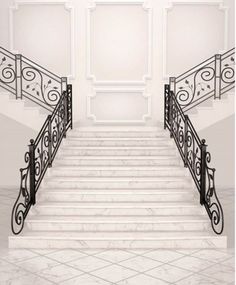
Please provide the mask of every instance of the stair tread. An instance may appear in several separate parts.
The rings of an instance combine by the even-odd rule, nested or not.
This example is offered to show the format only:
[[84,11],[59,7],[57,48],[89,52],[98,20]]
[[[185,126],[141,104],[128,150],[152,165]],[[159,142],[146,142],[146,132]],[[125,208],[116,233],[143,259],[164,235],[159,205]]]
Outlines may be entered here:
[[174,155],[170,155],[154,156],[145,156],[133,155],[129,155],[123,156],[125,155],[119,156],[121,155],[113,156],[105,156],[99,155],[95,156],[93,155],[89,156],[85,155],[82,155],[78,157],[70,155],[64,155],[62,156],[66,158],[59,159],[61,160],[59,161],[68,159],[69,160],[165,160],[174,159],[180,161],[180,160],[181,159]]
[[209,219],[206,217],[201,215],[197,216],[198,215],[190,216],[153,216],[154,217],[146,216],[126,216],[125,218],[121,216],[68,216],[64,216],[38,215],[36,216],[32,215],[28,217],[27,222],[53,222],[58,223],[56,222],[85,223],[122,223],[154,223],[177,222],[209,222]]
[[157,178],[157,177],[133,177],[135,176],[129,177],[100,177],[102,178],[92,176],[90,177],[71,177],[65,176],[67,177],[47,177],[51,180],[55,180],[60,181],[62,180],[66,182],[70,181],[74,182],[72,181],[93,182],[156,182],[154,181],[158,182],[162,181],[166,182],[173,181],[186,181],[187,183],[187,180],[185,179],[189,178],[185,176],[181,177],[174,176],[172,177],[168,177],[162,176]]
[[62,208],[111,208],[123,208],[121,209],[130,208],[145,208],[143,209],[150,208],[181,208],[185,207],[190,208],[192,207],[201,209],[203,208],[199,205],[193,202],[193,203],[186,202],[184,201],[180,203],[172,202],[162,202],[158,203],[148,202],[90,202],[83,201],[79,202],[44,202],[38,203],[37,207],[49,207],[53,208],[57,207]]
[[59,165],[49,170],[55,170],[53,169],[60,170],[58,169],[65,170],[63,169],[70,170],[97,170],[127,170],[125,171],[133,170],[137,171],[142,170],[182,170],[183,172],[187,169],[180,166],[171,165],[155,166],[107,166],[109,167],[101,166],[72,166],[68,165],[64,166],[59,166]]
[[[128,195],[132,194],[139,195],[163,195],[184,194],[197,194],[192,191],[192,189],[188,190],[189,189],[174,189],[168,188],[167,190],[153,189],[138,189],[140,190],[134,189],[61,189],[53,188],[41,188],[46,190],[46,193],[57,193],[78,195],[85,194],[94,195],[94,194],[98,195],[102,194],[111,195]],[[40,191],[39,195],[42,194],[42,196],[45,192],[41,191]]]
[[[190,239],[209,238],[216,237],[215,234],[207,231],[202,232],[196,231],[184,231],[177,232],[179,231],[167,232],[169,231],[151,232],[93,232],[92,237],[90,232],[68,231],[52,231],[54,232],[48,231],[32,231],[28,232],[26,231],[21,235],[16,237],[14,236],[10,238],[15,238],[20,239],[33,237],[31,238],[45,239],[49,238],[58,239],[78,239],[95,240],[99,239],[104,240],[102,239],[120,240],[155,239],[182,239],[180,238]],[[224,236],[218,236],[217,238],[224,238]]]
[[134,150],[132,149],[139,150],[150,150],[167,149],[175,149],[173,144],[173,146],[166,144],[168,145],[162,146],[164,145],[156,146],[81,146],[69,145],[65,146],[64,144],[61,148],[66,149],[80,149],[85,150],[83,149],[102,150]]
[[168,138],[168,141],[171,141],[167,135],[163,136],[153,137],[117,137],[92,137],[94,138],[88,137],[89,138],[83,137],[73,137],[73,134],[71,134],[67,141],[68,143],[70,140],[85,141],[127,141],[158,141],[159,139],[163,140]]

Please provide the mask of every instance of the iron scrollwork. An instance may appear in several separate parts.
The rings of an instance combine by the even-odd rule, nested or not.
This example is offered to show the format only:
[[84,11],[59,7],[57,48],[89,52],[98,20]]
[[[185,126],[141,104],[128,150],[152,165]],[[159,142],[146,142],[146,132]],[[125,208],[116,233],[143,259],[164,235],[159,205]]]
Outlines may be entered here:
[[26,164],[27,164],[25,168],[21,168],[20,171],[20,180],[21,178],[20,186],[20,190],[17,198],[14,204],[12,212],[11,220],[11,224],[12,232],[15,234],[19,234],[22,230],[24,226],[24,221],[27,214],[31,206],[29,186],[30,185],[29,176],[29,172],[30,164],[29,166],[30,160],[30,156],[29,152],[26,152],[25,155],[24,159]]
[[202,67],[198,69],[193,73],[187,76],[187,78],[183,81],[179,81],[176,85],[176,96],[178,103],[179,101],[180,106],[185,107],[190,105],[197,101],[201,98],[206,96],[214,90],[214,84],[215,72],[214,65],[213,67],[214,62],[210,62],[207,66]]
[[188,116],[184,114],[182,109],[177,100],[169,85],[165,85],[164,96],[165,96],[164,119],[164,127],[169,129],[171,137],[173,137],[180,154],[186,167],[188,167],[197,188],[200,195],[200,203],[205,206],[206,210],[211,221],[212,229],[216,234],[220,234],[223,232],[224,224],[224,219],[222,207],[217,196],[215,186],[215,169],[208,166],[211,160],[210,153],[206,151],[205,139],[201,141],[197,133]]
[[[65,137],[67,129],[72,126],[72,86],[67,87],[71,92],[63,92],[52,114],[48,116],[36,139],[30,141],[29,150],[25,155],[25,163],[27,164],[25,168],[20,169],[21,177],[20,190],[12,211],[11,222],[11,226],[13,234],[19,234],[22,230],[24,226],[24,222],[31,206],[35,204],[35,196],[47,170],[52,164],[53,159],[54,159],[62,141],[63,137]],[[70,116],[66,116],[66,110],[69,110]],[[69,96],[71,100],[67,100]]]
[[22,68],[22,89],[24,93],[28,94],[33,95],[36,100],[40,101],[50,107],[55,107],[59,101],[61,89],[60,82],[54,79],[43,73],[38,69],[32,66],[27,66],[27,65]]
[[221,234],[223,232],[224,226],[224,221],[223,210],[218,198],[215,187],[215,168],[211,168],[208,164],[209,164],[211,160],[211,156],[209,152],[207,152],[206,155],[205,160],[206,164],[207,182],[206,180],[207,186],[207,190],[205,198],[205,207],[210,218],[213,231],[217,234]]
[[16,88],[16,76],[15,63],[15,57],[5,50],[1,48],[0,49],[0,82],[1,86],[11,92]]

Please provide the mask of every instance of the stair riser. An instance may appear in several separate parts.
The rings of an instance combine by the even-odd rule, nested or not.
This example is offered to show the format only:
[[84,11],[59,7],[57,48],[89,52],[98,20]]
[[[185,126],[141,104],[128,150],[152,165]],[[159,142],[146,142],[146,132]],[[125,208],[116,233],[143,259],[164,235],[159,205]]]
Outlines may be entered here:
[[226,237],[215,236],[210,238],[203,238],[175,239],[165,239],[157,240],[159,239],[146,240],[142,239],[138,240],[133,239],[131,240],[105,240],[96,240],[74,239],[57,239],[49,238],[45,239],[39,238],[26,238],[9,237],[9,248],[33,248],[37,249],[44,248],[60,248],[64,249],[73,248],[87,249],[91,248],[98,249],[96,248],[103,249],[113,248],[118,249],[143,249],[148,248],[153,249],[153,248],[157,249],[174,248],[172,249],[180,248],[184,249],[217,248],[227,248],[227,242]]
[[105,159],[107,160],[98,159],[94,160],[86,159],[66,159],[66,156],[65,159],[58,160],[53,163],[54,166],[64,166],[62,165],[69,166],[177,166],[181,165],[182,167],[181,161],[176,159],[176,157],[170,158],[169,160],[165,159],[161,160],[149,160],[151,159],[143,160],[136,159],[132,160],[129,159],[125,160],[115,160],[109,159],[111,160]]
[[113,208],[77,208],[69,207],[71,208],[55,207],[44,207],[38,206],[34,209],[32,209],[32,213],[39,215],[70,215],[89,216],[93,215],[106,216],[151,216],[156,215],[160,216],[165,215],[203,215],[205,214],[202,208],[196,207],[181,207],[181,204],[179,207],[171,208]]
[[190,184],[185,181],[172,181],[144,182],[137,182],[133,181],[127,182],[102,182],[76,181],[72,182],[66,181],[66,182],[62,180],[60,181],[53,181],[47,180],[47,183],[45,180],[44,185],[44,187],[47,188],[49,187],[61,189],[65,188],[78,189],[148,189],[163,189],[176,188],[187,189],[192,188],[191,184]]
[[69,148],[61,148],[60,155],[60,157],[66,155],[85,156],[83,155],[90,156],[134,156],[132,155],[141,156],[155,156],[160,155],[158,156],[172,155],[176,155],[176,151],[177,150],[168,148],[164,149],[151,150],[147,149],[137,149],[139,150],[133,149],[126,150],[120,149],[112,149],[114,150],[106,149],[95,149],[97,150],[89,149],[82,149],[84,150]]
[[131,132],[133,131],[127,132],[111,132],[113,131],[105,132],[82,132],[75,130],[74,129],[73,133],[68,134],[68,138],[138,138],[148,138],[146,137],[155,138],[169,138],[168,132],[163,130],[161,130],[157,132]]
[[149,146],[168,146],[173,144],[173,143],[170,139],[162,138],[161,139],[151,140],[125,140],[113,140],[115,141],[107,140],[94,140],[88,141],[90,140],[81,141],[83,140],[70,139],[66,140],[64,146],[99,146],[106,147],[104,146],[112,147],[119,146],[117,147],[124,146],[140,146],[144,147]]
[[166,170],[77,170],[55,169],[55,168],[50,171],[50,176],[57,177],[57,176],[62,177],[177,177],[175,176],[181,177],[186,176],[188,173],[184,170],[186,169]]
[[77,223],[61,222],[57,223],[53,222],[33,222],[30,221],[26,222],[28,229],[36,231],[72,231],[95,232],[128,232],[132,231],[136,232],[139,231],[143,232],[156,231],[199,231],[210,230],[209,222],[188,223],[183,221],[184,222],[160,223],[119,223]]
[[43,192],[38,198],[38,201],[57,202],[79,202],[83,201],[90,202],[179,202],[186,201],[184,202],[191,201],[197,201],[195,196],[187,193],[185,194],[172,194],[170,193],[165,195],[163,193],[159,195],[157,194],[149,194],[145,195],[139,194],[121,195],[123,194],[117,195],[111,194],[76,194],[48,193]]

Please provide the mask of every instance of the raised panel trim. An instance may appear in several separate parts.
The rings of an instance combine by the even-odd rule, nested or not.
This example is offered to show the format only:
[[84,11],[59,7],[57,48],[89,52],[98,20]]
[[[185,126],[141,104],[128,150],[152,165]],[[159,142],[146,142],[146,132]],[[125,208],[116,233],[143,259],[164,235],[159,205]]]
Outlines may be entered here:
[[167,17],[168,11],[174,9],[174,6],[183,4],[190,5],[202,4],[203,5],[214,5],[214,6],[218,5],[218,9],[224,12],[224,50],[219,50],[219,53],[223,53],[227,51],[228,45],[228,7],[224,5],[224,2],[215,0],[211,1],[201,0],[184,0],[180,1],[176,0],[177,1],[173,0],[169,2],[169,3],[163,10],[163,79],[166,80],[172,75],[167,74],[167,32],[168,24]]
[[[146,120],[150,118],[151,118],[151,94],[147,93],[146,93],[144,88],[134,88],[130,89],[118,88],[94,88],[94,93],[90,93],[87,97],[87,118],[92,119],[95,124],[115,124],[113,125],[120,124],[145,124]],[[109,92],[118,93],[140,93],[142,97],[146,98],[147,104],[147,113],[143,114],[141,119],[139,120],[102,120],[98,119],[94,113],[92,113],[91,108],[91,99],[96,97],[98,92],[107,93],[109,97]]]
[[[87,79],[91,79],[94,85],[108,85],[106,86],[115,85],[119,86],[122,85],[145,85],[147,79],[151,79],[152,67],[152,14],[152,10],[146,2],[142,0],[134,0],[136,1],[128,0],[122,0],[118,1],[108,0],[99,0],[91,2],[91,3],[87,9]],[[118,5],[116,4],[129,5],[140,5],[148,14],[148,51],[147,59],[148,57],[147,68],[147,73],[142,75],[142,80],[134,81],[123,81],[119,80],[115,81],[107,80],[97,80],[96,76],[91,73],[91,16],[91,12],[96,9],[96,5]]]
[[70,79],[75,79],[75,40],[74,31],[75,25],[74,8],[68,1],[62,0],[54,0],[56,1],[50,0],[16,0],[13,5],[9,7],[9,33],[10,45],[10,49],[12,52],[17,54],[18,52],[14,47],[14,11],[20,9],[20,6],[27,5],[64,5],[64,9],[70,12],[70,65],[70,72],[71,73],[66,76]]

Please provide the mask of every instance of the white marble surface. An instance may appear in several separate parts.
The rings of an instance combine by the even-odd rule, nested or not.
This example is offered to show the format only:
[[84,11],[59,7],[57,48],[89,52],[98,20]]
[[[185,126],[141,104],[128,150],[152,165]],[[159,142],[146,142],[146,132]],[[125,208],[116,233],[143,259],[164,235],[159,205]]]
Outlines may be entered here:
[[[7,248],[7,238],[10,232],[10,226],[9,219],[12,205],[17,193],[6,189],[0,193],[1,198],[0,217],[1,227],[0,236],[1,240],[0,247],[0,285],[54,285],[56,284],[69,285],[165,285],[169,284],[184,285],[234,285],[234,248],[209,250],[203,249],[178,249],[174,250],[152,249],[108,250],[96,249],[91,250],[79,249],[69,250],[49,249],[15,250]],[[228,238],[234,239],[229,235],[234,233],[226,227],[225,231],[229,234]],[[230,217],[227,213],[225,218],[229,222]],[[232,195],[227,197],[232,201]],[[228,207],[234,204],[227,203]]]

